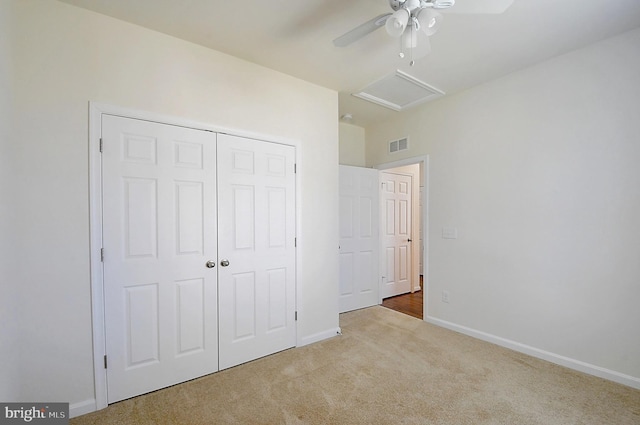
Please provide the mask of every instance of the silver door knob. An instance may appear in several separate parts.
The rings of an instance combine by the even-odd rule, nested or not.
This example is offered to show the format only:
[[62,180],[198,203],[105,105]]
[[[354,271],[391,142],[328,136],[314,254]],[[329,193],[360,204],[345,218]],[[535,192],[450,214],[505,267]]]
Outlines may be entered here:
[[206,267],[209,268],[214,268],[215,266],[215,262],[210,260],[206,262]]
[[220,264],[222,267],[226,267],[230,264],[228,260],[222,260],[221,259]]

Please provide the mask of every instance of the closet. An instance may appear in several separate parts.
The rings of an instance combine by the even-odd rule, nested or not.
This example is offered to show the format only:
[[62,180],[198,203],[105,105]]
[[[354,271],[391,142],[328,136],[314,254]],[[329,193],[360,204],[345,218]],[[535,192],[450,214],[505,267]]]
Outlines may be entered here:
[[155,122],[104,114],[101,119],[102,249],[107,398],[111,403],[182,382],[295,346],[295,183],[295,147],[287,145]]

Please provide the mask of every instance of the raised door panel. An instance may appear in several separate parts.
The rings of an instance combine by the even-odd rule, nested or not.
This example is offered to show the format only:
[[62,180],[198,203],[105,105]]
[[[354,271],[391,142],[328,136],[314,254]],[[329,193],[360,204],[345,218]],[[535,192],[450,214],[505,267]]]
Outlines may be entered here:
[[350,296],[354,294],[355,274],[354,270],[355,268],[355,253],[351,252],[339,252],[340,282],[340,297]]
[[201,182],[177,181],[173,183],[175,187],[176,245],[176,255],[202,255],[204,250],[204,186]]
[[205,332],[205,304],[203,301],[205,298],[205,283],[203,279],[190,279],[176,282],[177,299],[176,302],[177,309],[176,309],[178,337],[178,342],[176,346],[176,351],[177,355],[187,355],[191,353],[204,350],[206,337]]
[[150,257],[157,258],[157,247],[158,238],[157,217],[158,208],[157,201],[157,179],[151,178],[122,178],[123,196],[122,200],[124,217],[124,233],[125,255],[127,259]]
[[160,359],[159,350],[159,318],[158,283],[125,287],[123,292],[125,296],[125,309],[126,341],[125,350],[127,355],[125,369],[130,369],[147,365],[158,363]]

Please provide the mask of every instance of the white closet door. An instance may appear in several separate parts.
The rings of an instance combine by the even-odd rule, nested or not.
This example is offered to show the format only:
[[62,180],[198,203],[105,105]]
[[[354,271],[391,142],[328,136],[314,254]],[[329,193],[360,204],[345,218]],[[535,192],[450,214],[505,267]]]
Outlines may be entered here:
[[412,176],[397,174],[386,172],[381,172],[382,191],[381,216],[381,238],[382,242],[383,282],[381,288],[381,297],[385,298],[410,292],[412,288],[412,242],[411,238],[412,232]]
[[378,270],[379,248],[379,174],[378,170],[341,165],[339,170],[340,200],[340,248],[339,252],[340,280],[339,308],[340,313],[379,304],[379,274]]
[[207,261],[216,260],[216,134],[208,132],[138,120],[105,115],[102,122],[104,286],[107,360],[108,403],[111,403],[211,373],[218,369],[217,323],[217,268],[207,268]]
[[292,347],[295,343],[295,181],[294,169],[295,148],[288,146],[220,134],[218,140],[219,250],[219,322],[220,370]]

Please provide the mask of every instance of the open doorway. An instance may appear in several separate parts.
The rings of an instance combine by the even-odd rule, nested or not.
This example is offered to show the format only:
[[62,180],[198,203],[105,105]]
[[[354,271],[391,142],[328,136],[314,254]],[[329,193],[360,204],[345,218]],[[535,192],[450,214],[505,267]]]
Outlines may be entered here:
[[[382,192],[380,199],[381,274],[382,278],[380,297],[382,306],[422,319],[426,316],[426,286],[427,254],[425,248],[427,244],[427,192],[428,158],[426,156],[377,165],[380,171]],[[407,192],[411,192],[410,208],[401,196],[397,196],[395,192]],[[405,279],[409,279],[408,285]],[[400,204],[404,204],[404,209]]]
[[[340,313],[382,304],[383,299],[406,293],[412,296],[412,310],[418,310],[415,317],[427,317],[427,302],[428,286],[427,239],[428,231],[428,155],[380,165],[373,169],[340,165],[340,232],[339,255],[340,270],[339,293],[339,309]],[[400,293],[394,294],[385,291],[385,285],[390,277],[388,264],[392,263],[396,269],[395,258],[381,252],[382,244],[381,230],[383,229],[381,213],[386,206],[383,200],[381,175],[389,170],[413,164],[416,169],[412,180],[418,190],[413,195],[412,203],[419,208],[410,215],[418,220],[413,224],[411,233],[404,236],[406,242],[410,242],[410,251],[411,265],[405,267],[405,271],[412,274],[410,281]]]

